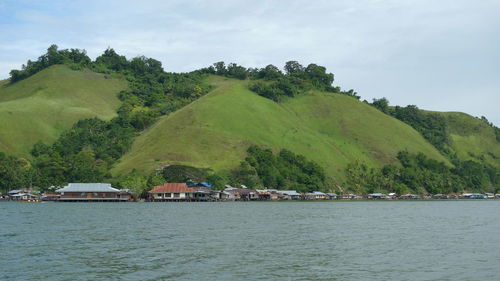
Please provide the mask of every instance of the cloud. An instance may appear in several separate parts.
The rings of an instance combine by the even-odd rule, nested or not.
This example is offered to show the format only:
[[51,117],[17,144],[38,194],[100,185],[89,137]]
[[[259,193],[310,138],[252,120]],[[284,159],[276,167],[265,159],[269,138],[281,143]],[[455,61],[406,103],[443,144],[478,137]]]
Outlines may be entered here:
[[281,66],[288,60],[298,60],[305,64],[312,62],[326,66],[328,70],[335,73],[336,83],[344,88],[354,88],[366,99],[385,96],[395,105],[415,104],[419,107],[445,111],[461,110],[476,116],[484,115],[500,126],[500,113],[491,105],[500,104],[499,92],[500,38],[500,20],[496,14],[500,7],[499,1],[446,0],[442,1],[417,0],[307,1],[164,1],[88,1],[6,1],[0,15],[0,30],[5,39],[0,44],[0,77],[7,77],[9,71],[28,59],[36,59],[50,44],[55,43],[64,48],[84,48],[94,58],[109,46],[128,57],[143,55],[161,60],[168,71],[189,71],[222,60],[252,67],[262,67],[270,63]]

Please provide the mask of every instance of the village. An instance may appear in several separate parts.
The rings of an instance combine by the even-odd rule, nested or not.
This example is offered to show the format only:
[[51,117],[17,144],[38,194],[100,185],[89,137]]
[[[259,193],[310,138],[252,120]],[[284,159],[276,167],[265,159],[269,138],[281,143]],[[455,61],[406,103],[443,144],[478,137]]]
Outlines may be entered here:
[[375,193],[363,195],[350,193],[346,194],[326,193],[318,191],[307,193],[301,193],[294,190],[260,189],[251,189],[243,185],[237,188],[228,185],[222,190],[215,190],[209,182],[190,182],[188,183],[165,183],[150,190],[146,199],[135,198],[129,189],[114,189],[110,183],[70,183],[66,186],[55,190],[55,193],[41,193],[27,189],[10,191],[5,194],[0,194],[0,201],[35,202],[44,202],[48,201],[59,202],[212,202],[235,201],[273,201],[296,200],[408,200],[485,199],[500,199],[500,194],[486,193],[439,194],[431,195],[403,194],[399,195],[395,193]]

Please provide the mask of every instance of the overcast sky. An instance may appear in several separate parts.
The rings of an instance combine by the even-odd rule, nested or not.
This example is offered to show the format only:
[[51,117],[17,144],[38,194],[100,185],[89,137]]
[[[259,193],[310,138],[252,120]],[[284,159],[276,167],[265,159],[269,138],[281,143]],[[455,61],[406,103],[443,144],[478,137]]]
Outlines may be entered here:
[[414,104],[423,109],[446,111],[462,111],[477,117],[483,115],[500,127],[500,1],[431,0],[285,1],[187,1],[101,1],[88,0],[82,1],[44,1],[0,0],[0,78],[7,78],[11,69],[18,68],[29,59],[34,59],[43,54],[48,46],[54,43],[61,48],[84,48],[93,59],[109,46],[129,58],[142,55],[160,60],[167,71],[184,72],[207,66],[217,61],[235,62],[248,67],[262,67],[270,63],[282,67],[287,60],[296,60],[305,65],[311,62],[326,66],[328,71],[335,74],[335,84],[345,89],[354,89],[365,99],[385,97],[394,105]]

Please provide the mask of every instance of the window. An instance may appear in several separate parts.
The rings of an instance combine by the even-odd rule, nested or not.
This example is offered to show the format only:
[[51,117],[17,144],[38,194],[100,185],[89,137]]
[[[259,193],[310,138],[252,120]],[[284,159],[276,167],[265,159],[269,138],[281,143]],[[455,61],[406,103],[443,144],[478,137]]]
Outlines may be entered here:
[[174,197],[180,197],[180,193],[174,193]]
[[165,197],[169,197],[168,198],[172,197],[172,194],[170,193],[165,193]]

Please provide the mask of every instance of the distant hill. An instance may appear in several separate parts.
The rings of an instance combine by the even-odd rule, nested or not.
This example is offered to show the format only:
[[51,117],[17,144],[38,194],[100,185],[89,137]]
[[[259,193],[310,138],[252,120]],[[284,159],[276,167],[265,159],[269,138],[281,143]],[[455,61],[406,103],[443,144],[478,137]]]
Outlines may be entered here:
[[[286,149],[312,162],[320,178],[340,187],[363,188],[364,192],[379,190],[406,192],[456,192],[462,190],[496,190],[500,181],[500,130],[484,120],[463,113],[424,111],[413,105],[405,107],[389,107],[387,99],[371,103],[361,102],[355,90],[344,91],[332,85],[334,75],[326,73],[326,68],[313,64],[303,67],[293,61],[286,64],[287,75],[273,65],[257,70],[220,62],[213,66],[188,73],[166,73],[158,60],[142,57],[129,60],[109,49],[93,62],[81,50],[56,50],[51,46],[46,54],[28,67],[11,72],[12,84],[8,79],[0,82],[0,186],[5,190],[33,184],[41,188],[70,181],[116,181],[125,186],[127,181],[152,183],[160,173],[150,173],[175,163],[214,170],[210,175],[214,179],[239,175],[234,169],[247,157],[247,149],[253,145],[278,151]],[[271,156],[262,162],[266,170],[285,172],[298,170],[294,165],[269,168]],[[302,187],[312,190],[325,184],[307,182],[309,170],[301,175]],[[46,143],[37,146],[32,157],[29,152],[38,141]],[[67,62],[78,53],[84,59]],[[28,158],[29,162],[18,161],[13,156]],[[295,162],[289,156],[285,160]],[[233,170],[233,174],[221,173]]]
[[451,139],[451,147],[453,150],[461,160],[473,160],[481,162],[485,162],[498,168],[500,168],[500,144],[496,139],[494,129],[481,119],[476,118],[464,113],[456,112],[439,112],[445,118],[448,129],[448,133]]
[[256,94],[248,89],[247,81],[211,76],[209,82],[217,86],[208,94],[189,105],[168,116],[162,117],[159,121],[136,138],[132,148],[120,161],[111,172],[115,175],[126,173],[133,169],[148,172],[167,164],[179,163],[218,170],[232,169],[245,157],[248,146],[252,144],[262,145],[276,150],[284,148],[303,155],[324,167],[329,175],[338,180],[342,180],[346,165],[354,161],[364,162],[373,167],[380,167],[385,164],[397,162],[396,155],[399,151],[422,152],[431,158],[451,164],[443,155],[410,126],[354,98],[345,95],[319,92],[299,96],[277,103]]
[[27,156],[34,143],[40,140],[49,143],[53,142],[63,131],[69,128],[77,121],[85,118],[98,117],[106,120],[116,116],[116,111],[120,104],[117,93],[127,87],[127,81],[114,78],[108,78],[104,75],[89,71],[76,71],[62,65],[54,65],[43,70],[24,80],[11,84],[6,81],[0,82],[0,151],[19,156]]

